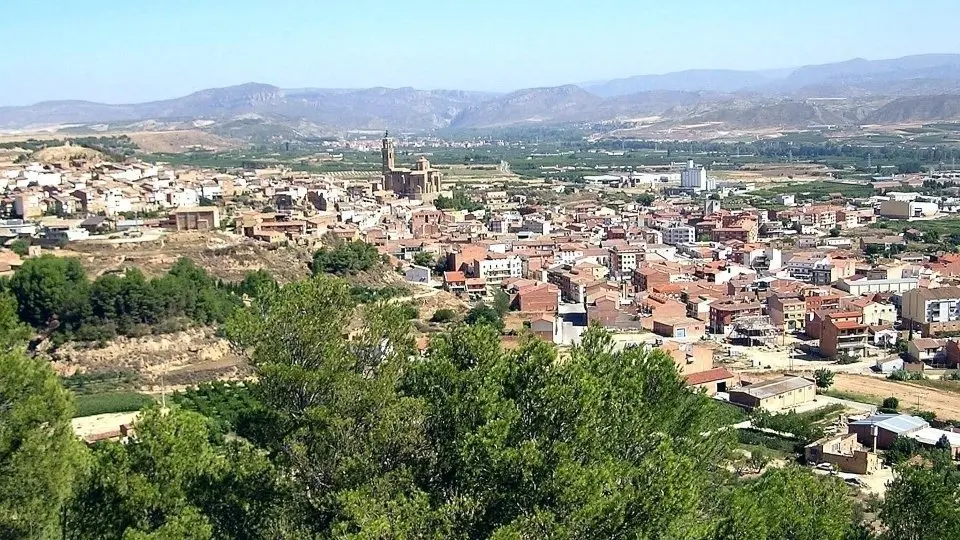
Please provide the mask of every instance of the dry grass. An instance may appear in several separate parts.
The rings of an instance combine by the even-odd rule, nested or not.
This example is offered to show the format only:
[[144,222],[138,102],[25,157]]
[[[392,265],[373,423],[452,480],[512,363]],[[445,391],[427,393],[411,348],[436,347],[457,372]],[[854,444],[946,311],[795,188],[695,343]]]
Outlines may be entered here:
[[837,373],[834,380],[834,384],[830,389],[842,392],[847,392],[875,398],[875,402],[879,403],[886,397],[896,397],[899,401],[902,409],[911,408],[932,411],[941,419],[960,419],[960,394],[955,390],[948,390],[940,389],[909,382],[898,382],[876,377]]

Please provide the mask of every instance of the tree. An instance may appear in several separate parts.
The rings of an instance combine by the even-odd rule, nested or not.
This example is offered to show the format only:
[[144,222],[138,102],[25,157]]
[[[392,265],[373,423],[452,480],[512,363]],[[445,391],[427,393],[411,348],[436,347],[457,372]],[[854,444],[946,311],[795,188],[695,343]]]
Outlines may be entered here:
[[415,254],[414,259],[414,264],[428,268],[434,268],[436,264],[436,254],[429,252],[422,251]]
[[656,198],[655,194],[649,193],[642,193],[635,198],[636,202],[641,205],[647,207],[651,206],[655,202]]
[[467,314],[465,320],[466,324],[471,326],[480,325],[487,325],[497,330],[501,333],[504,331],[505,325],[503,319],[499,314],[496,309],[486,304],[480,304],[471,309]]
[[895,397],[888,397],[883,400],[881,405],[881,409],[888,412],[897,412],[899,409],[899,400]]
[[921,452],[921,448],[918,442],[914,439],[908,437],[897,435],[884,455],[886,464],[894,465],[902,463]]
[[16,299],[8,293],[0,292],[0,353],[5,353],[25,345],[30,336],[30,331],[29,327],[21,322],[17,313],[18,309]]
[[447,308],[442,308],[435,311],[431,318],[431,322],[438,323],[444,323],[452,321],[456,318],[456,313],[453,309]]
[[288,514],[290,501],[285,482],[263,454],[242,441],[218,442],[206,417],[174,407],[167,415],[156,408],[143,411],[135,426],[135,434],[128,444],[108,443],[95,448],[93,469],[79,484],[77,494],[65,518],[64,529],[74,538],[186,538],[193,539],[283,537],[286,530],[281,517]]
[[833,371],[823,368],[815,370],[814,377],[817,388],[828,389],[833,383],[835,375]]
[[286,286],[232,316],[226,331],[236,345],[246,348],[257,371],[257,396],[271,415],[270,434],[261,439],[292,481],[314,536],[397,537],[529,537],[543,534],[566,537],[703,537],[714,527],[705,502],[733,442],[731,431],[715,429],[722,423],[717,405],[704,396],[689,390],[666,353],[636,349],[615,352],[611,335],[594,326],[564,362],[558,364],[555,347],[536,338],[524,338],[515,351],[502,351],[499,332],[489,324],[460,327],[433,337],[425,357],[415,359],[408,323],[389,305],[354,306],[347,285],[334,279],[316,278]]
[[497,331],[480,324],[443,334],[432,342],[425,362],[413,366],[409,379],[410,392],[426,400],[432,412],[427,425],[437,465],[425,480],[433,493],[460,493],[457,500],[447,499],[445,515],[463,508],[474,508],[460,527],[477,537],[528,537],[607,538],[611,537],[668,538],[702,537],[712,528],[711,519],[700,512],[715,466],[730,449],[732,433],[709,428],[718,422],[717,409],[706,397],[689,391],[667,354],[637,348],[614,352],[612,335],[595,326],[589,329],[564,363],[556,363],[556,349],[540,340],[527,339],[511,354],[500,350]]
[[496,311],[500,318],[502,318],[511,310],[511,300],[510,295],[500,288],[494,294],[493,304],[492,308]]
[[10,290],[17,299],[22,320],[36,327],[42,327],[57,319],[63,322],[81,319],[86,308],[88,283],[85,272],[78,260],[45,255],[39,258],[27,259],[10,281]]
[[27,255],[29,251],[29,242],[23,239],[16,239],[11,243],[10,248],[13,252],[22,257]]
[[[426,467],[429,456],[423,432],[427,411],[421,403],[398,393],[402,376],[415,352],[409,324],[394,304],[355,305],[346,282],[319,277],[286,285],[274,294],[257,300],[250,308],[236,313],[225,329],[235,345],[246,348],[257,371],[256,397],[271,412],[273,433],[264,442],[299,482],[298,490],[319,532],[328,530],[344,518],[345,500],[373,488],[377,480],[389,483],[379,489],[391,491],[402,478],[402,466]],[[344,329],[355,328],[351,340]],[[409,494],[404,485],[400,493]]]
[[375,246],[357,240],[349,242],[339,242],[332,248],[321,248],[315,252],[311,266],[312,275],[328,273],[338,275],[354,274],[358,272],[369,270],[380,262],[380,256]]
[[832,237],[839,237],[841,233],[841,229],[834,227],[829,231],[829,235]]
[[934,456],[932,462],[900,466],[893,481],[889,486],[880,507],[880,515],[888,529],[886,537],[892,539],[932,540],[945,540],[960,537],[960,511],[955,502],[960,494],[960,476],[948,457]]
[[936,449],[948,452],[948,456],[949,454],[952,459],[952,448],[953,448],[947,435],[942,435],[935,445]]
[[920,163],[916,161],[897,163],[897,170],[898,174],[916,174],[922,172],[922,167]]
[[809,471],[796,466],[768,470],[760,479],[735,488],[726,505],[725,518],[720,522],[717,538],[735,538],[769,540],[788,538],[795,540],[842,540],[851,523],[853,508],[847,489],[842,482],[833,477],[818,478]]
[[257,297],[275,292],[279,286],[277,281],[269,271],[262,269],[247,274],[238,286],[238,292],[249,297]]
[[710,240],[710,235],[706,233],[703,233],[698,236],[697,241],[700,242],[709,242]]
[[0,538],[49,538],[56,532],[61,508],[70,495],[74,477],[83,462],[83,448],[74,437],[70,421],[73,411],[73,406],[68,392],[60,386],[56,376],[45,362],[27,357],[20,351],[0,351]]

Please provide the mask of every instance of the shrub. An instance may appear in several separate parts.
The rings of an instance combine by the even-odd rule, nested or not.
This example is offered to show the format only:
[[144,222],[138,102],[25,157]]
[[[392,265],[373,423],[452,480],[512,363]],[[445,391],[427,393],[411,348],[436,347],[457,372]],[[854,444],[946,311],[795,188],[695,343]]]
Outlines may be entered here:
[[456,313],[453,309],[445,308],[441,308],[436,311],[431,318],[431,322],[438,323],[444,323],[452,321],[456,318]]
[[13,252],[22,257],[28,255],[30,243],[23,239],[18,239],[11,242],[10,248]]
[[883,400],[881,407],[881,411],[898,412],[899,408],[899,400],[895,397],[888,397]]

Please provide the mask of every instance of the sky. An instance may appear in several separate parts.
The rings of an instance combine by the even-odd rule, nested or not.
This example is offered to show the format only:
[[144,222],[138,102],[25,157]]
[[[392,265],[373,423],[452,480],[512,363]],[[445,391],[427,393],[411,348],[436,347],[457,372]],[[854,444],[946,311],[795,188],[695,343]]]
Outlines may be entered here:
[[177,97],[202,89],[257,81],[286,88],[318,87],[355,88],[378,86],[502,91],[702,68],[771,69],[846,60],[857,57],[880,59],[927,53],[960,53],[960,39],[935,23],[960,17],[959,0],[928,0],[918,3],[895,0],[808,0],[784,3],[767,0],[598,0],[582,1],[560,0],[407,0],[403,1],[281,0],[45,0],[41,2],[7,1],[0,25],[0,106],[30,104],[45,100],[79,99],[112,103],[129,103]]

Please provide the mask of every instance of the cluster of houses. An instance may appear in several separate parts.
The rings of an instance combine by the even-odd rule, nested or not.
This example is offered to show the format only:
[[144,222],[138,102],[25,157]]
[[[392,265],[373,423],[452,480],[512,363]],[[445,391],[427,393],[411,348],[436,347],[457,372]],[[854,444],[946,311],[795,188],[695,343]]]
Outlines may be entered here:
[[[780,196],[781,209],[725,208],[721,190],[693,163],[681,172],[681,188],[659,192],[652,204],[607,198],[541,205],[529,191],[484,186],[458,194],[471,200],[470,209],[441,208],[435,203],[455,195],[423,158],[413,170],[395,167],[392,139],[383,139],[383,174],[325,175],[282,168],[211,170],[148,164],[71,161],[59,165],[20,164],[0,171],[0,215],[0,243],[17,238],[52,241],[83,241],[102,234],[158,228],[175,231],[226,231],[257,242],[311,245],[328,236],[371,243],[413,282],[440,287],[468,301],[490,300],[500,290],[509,295],[512,308],[536,334],[560,345],[575,344],[588,324],[596,323],[621,333],[656,333],[663,342],[685,347],[685,359],[722,341],[772,347],[789,335],[801,337],[810,351],[830,359],[879,358],[880,370],[921,369],[924,364],[955,366],[960,362],[960,347],[945,338],[960,331],[960,289],[950,284],[960,275],[960,256],[885,251],[906,241],[889,230],[866,228],[882,216],[919,220],[950,210],[948,198],[895,190],[917,182],[916,177],[874,185],[887,193],[854,201],[834,193],[825,203],[798,205],[793,195]],[[733,379],[710,361],[682,370],[696,383],[720,392]],[[910,338],[908,361],[885,360],[907,332]],[[18,259],[3,251],[0,272],[13,270]],[[867,251],[891,255],[880,262]],[[849,229],[862,229],[863,235],[842,234]]]

